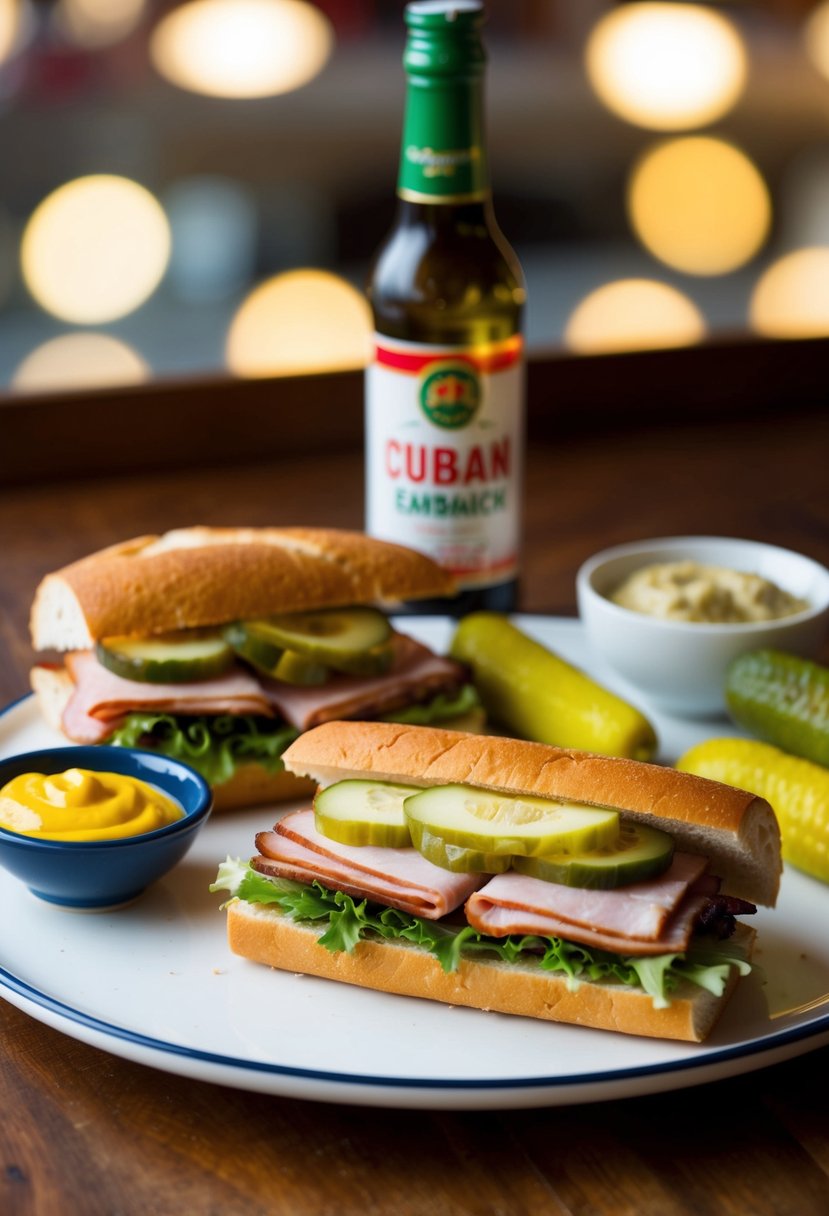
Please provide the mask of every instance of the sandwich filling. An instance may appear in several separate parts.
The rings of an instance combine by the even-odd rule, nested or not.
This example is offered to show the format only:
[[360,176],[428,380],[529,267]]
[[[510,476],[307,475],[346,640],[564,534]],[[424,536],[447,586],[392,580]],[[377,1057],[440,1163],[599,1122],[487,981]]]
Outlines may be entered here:
[[239,764],[254,762],[273,773],[282,770],[281,754],[298,734],[325,721],[347,718],[374,718],[421,724],[446,721],[478,709],[478,700],[461,663],[435,654],[412,638],[395,632],[391,639],[391,660],[386,672],[363,675],[330,670],[321,683],[304,684],[278,679],[238,656],[225,670],[205,678],[162,681],[131,679],[108,669],[93,650],[69,653],[65,663],[73,684],[62,714],[62,729],[73,742],[156,748],[191,764],[214,785],[231,779]]
[[211,888],[254,904],[270,905],[291,919],[318,927],[320,947],[351,953],[362,939],[411,941],[433,954],[445,971],[456,970],[462,959],[487,957],[522,963],[565,976],[571,988],[583,981],[615,982],[642,989],[651,996],[655,1008],[664,1008],[683,979],[721,996],[734,966],[743,975],[751,969],[742,939],[731,940],[736,916],[756,911],[753,904],[720,894],[720,881],[708,872],[707,859],[676,851],[661,874],[610,889],[581,888],[530,876],[510,868],[501,873],[453,872],[431,862],[415,848],[342,844],[319,832],[311,809],[289,813],[270,830],[256,835],[257,854],[249,864],[227,859]]

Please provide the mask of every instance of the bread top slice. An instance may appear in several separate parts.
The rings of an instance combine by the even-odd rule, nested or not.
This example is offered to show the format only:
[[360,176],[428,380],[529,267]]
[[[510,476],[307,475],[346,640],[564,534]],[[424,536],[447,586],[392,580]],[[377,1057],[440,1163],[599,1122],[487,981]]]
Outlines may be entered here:
[[726,892],[759,904],[775,905],[782,868],[779,826],[769,802],[751,793],[660,765],[551,747],[544,744],[501,737],[475,735],[432,727],[404,726],[379,722],[330,722],[304,733],[282,755],[286,769],[326,785],[351,777],[366,777],[421,786],[460,783],[512,794],[523,794],[617,809],[628,819],[646,822],[671,834],[679,849],[708,857]]
[[225,528],[189,527],[154,536],[139,537],[99,551],[45,577],[36,591],[29,622],[34,649],[83,650],[102,637],[128,635],[141,636],[215,625],[279,613],[360,604],[390,607],[407,599],[453,595],[456,589],[451,575],[421,553],[351,531],[308,528]]

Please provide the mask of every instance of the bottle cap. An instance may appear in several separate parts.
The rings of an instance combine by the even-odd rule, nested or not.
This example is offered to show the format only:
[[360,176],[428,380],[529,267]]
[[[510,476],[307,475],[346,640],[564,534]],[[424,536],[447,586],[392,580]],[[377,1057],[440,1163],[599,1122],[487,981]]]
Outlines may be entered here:
[[405,19],[409,34],[404,55],[404,66],[409,74],[431,77],[443,77],[451,75],[476,75],[483,70],[485,55],[479,33],[484,17],[482,0],[416,0],[406,6]]
[[444,24],[467,23],[471,21],[477,24],[483,17],[483,0],[415,0],[407,5],[405,15],[406,22],[410,27],[439,28]]

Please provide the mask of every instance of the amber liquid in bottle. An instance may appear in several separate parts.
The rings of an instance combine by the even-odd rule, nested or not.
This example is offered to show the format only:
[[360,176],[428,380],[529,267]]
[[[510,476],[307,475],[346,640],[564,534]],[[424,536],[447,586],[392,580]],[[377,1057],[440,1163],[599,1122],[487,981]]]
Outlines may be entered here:
[[375,259],[368,287],[377,338],[377,357],[368,374],[366,394],[367,532],[421,549],[452,570],[461,590],[456,600],[411,605],[415,610],[462,614],[481,607],[506,612],[516,607],[523,445],[523,375],[521,326],[525,292],[520,264],[495,223],[483,148],[481,6],[473,3],[415,3],[406,10],[410,33],[405,59],[409,85],[395,223]]

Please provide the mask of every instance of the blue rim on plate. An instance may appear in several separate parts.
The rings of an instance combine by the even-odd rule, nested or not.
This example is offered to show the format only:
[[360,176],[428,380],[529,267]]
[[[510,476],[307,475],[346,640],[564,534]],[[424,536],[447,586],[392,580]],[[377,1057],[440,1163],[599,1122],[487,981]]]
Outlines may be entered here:
[[[427,1106],[431,1094],[436,1106],[464,1108],[502,1108],[640,1096],[678,1085],[690,1085],[750,1071],[823,1045],[822,1040],[829,1040],[829,1008],[791,1026],[768,1027],[769,1032],[717,1048],[691,1044],[676,1044],[693,1052],[680,1058],[625,1066],[601,1067],[571,1075],[559,1073],[488,1077],[396,1076],[389,1067],[375,1073],[317,1068],[232,1055],[146,1033],[78,1007],[73,1001],[49,992],[43,982],[34,985],[0,964],[0,996],[65,1033],[120,1056],[181,1075],[273,1094],[380,1105]],[[30,698],[24,696],[0,712],[0,719]],[[578,622],[566,622],[577,630]]]
[[556,1074],[524,1078],[462,1079],[394,1077],[311,1069],[228,1056],[163,1040],[113,1024],[77,1009],[32,986],[0,967],[0,993],[5,989],[66,1020],[95,1031],[114,1040],[133,1044],[152,1051],[205,1062],[215,1066],[270,1075],[310,1079],[336,1084],[431,1091],[516,1090],[580,1086],[679,1073],[766,1053],[824,1034],[829,1035],[829,1011],[816,1022],[781,1031],[764,1038],[708,1052],[695,1059],[561,1076]]

